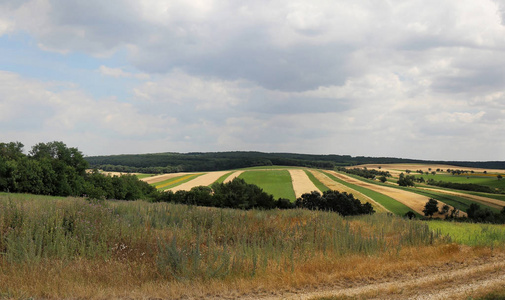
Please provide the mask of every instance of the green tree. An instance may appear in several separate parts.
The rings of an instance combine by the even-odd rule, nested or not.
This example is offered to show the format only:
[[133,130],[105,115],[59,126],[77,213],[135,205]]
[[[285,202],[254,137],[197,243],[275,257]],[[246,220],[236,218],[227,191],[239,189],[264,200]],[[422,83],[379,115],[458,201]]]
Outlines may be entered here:
[[426,203],[424,208],[423,211],[424,215],[429,217],[431,218],[437,211],[438,213],[438,201],[434,199],[430,198],[428,202]]
[[504,177],[500,174],[498,176],[497,174],[497,179],[500,180]]

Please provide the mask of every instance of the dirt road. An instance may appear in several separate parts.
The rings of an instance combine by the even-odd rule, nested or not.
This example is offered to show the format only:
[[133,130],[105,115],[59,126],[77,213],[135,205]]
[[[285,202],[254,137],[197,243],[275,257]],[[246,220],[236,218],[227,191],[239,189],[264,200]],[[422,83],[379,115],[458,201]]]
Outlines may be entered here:
[[[349,297],[353,299],[466,299],[471,296],[505,286],[505,254],[498,254],[490,257],[477,258],[463,263],[449,263],[419,272],[415,272],[399,275],[373,282],[360,281],[326,287],[283,292],[273,295],[255,295],[254,299],[267,300],[287,299],[292,300],[318,299],[320,297]],[[249,295],[239,298],[246,300],[253,299]]]

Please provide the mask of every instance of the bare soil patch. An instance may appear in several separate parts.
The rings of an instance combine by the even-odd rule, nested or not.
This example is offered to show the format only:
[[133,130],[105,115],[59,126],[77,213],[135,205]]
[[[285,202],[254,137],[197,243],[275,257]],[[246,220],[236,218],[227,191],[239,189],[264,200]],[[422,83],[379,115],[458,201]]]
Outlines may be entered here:
[[331,190],[336,190],[340,192],[345,192],[354,196],[359,199],[363,203],[369,201],[373,206],[376,212],[390,212],[386,208],[371,198],[365,195],[360,192],[348,187],[333,180],[321,172],[313,170],[309,170],[316,178],[318,180]]
[[[372,190],[383,194],[388,196],[409,207],[420,214],[423,214],[423,210],[426,203],[430,198],[425,196],[414,193],[390,187],[383,186],[369,183],[353,178],[349,176],[332,171],[328,171],[338,178],[350,183]],[[439,207],[439,211],[445,203],[438,201]],[[434,217],[444,217],[435,213]],[[459,213],[466,215],[466,214],[462,212]],[[452,209],[454,207],[448,206]]]
[[309,193],[313,191],[316,191],[321,192],[314,184],[307,175],[303,169],[288,169],[289,172],[292,180],[292,183],[296,198],[302,197],[300,196],[305,193]]
[[175,192],[180,190],[184,190],[188,191],[192,188],[196,186],[207,186],[212,184],[213,183],[222,176],[230,172],[228,171],[219,171],[215,172],[211,172],[201,175],[196,178],[185,183],[179,185],[168,190]]
[[233,179],[237,178],[241,174],[245,171],[242,170],[241,171],[237,171],[231,174],[223,181],[223,183],[227,183],[233,181]]

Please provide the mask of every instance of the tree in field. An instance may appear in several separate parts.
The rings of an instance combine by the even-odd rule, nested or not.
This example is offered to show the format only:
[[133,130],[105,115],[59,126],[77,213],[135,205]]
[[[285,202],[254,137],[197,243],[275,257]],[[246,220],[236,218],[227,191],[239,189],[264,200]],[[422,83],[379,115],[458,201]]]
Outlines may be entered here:
[[438,213],[438,201],[434,199],[430,198],[428,202],[426,203],[424,208],[423,211],[424,215],[431,218],[437,211]]
[[500,180],[504,177],[500,174],[498,176],[497,174],[497,179]]
[[382,183],[385,183],[387,180],[388,179],[384,176],[382,176],[378,178]]
[[406,177],[402,172],[399,176],[399,180],[397,181],[398,185],[402,186],[406,186],[406,187],[410,186],[414,186],[414,178],[416,177],[408,175]]
[[413,219],[417,216],[416,215],[414,212],[410,211],[408,211],[404,216],[409,219]]

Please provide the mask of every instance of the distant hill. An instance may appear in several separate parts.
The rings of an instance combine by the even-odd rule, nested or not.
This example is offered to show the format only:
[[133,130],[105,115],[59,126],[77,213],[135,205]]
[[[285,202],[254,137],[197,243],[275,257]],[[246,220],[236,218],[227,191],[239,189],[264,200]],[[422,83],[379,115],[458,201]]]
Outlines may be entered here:
[[332,169],[338,166],[349,166],[361,164],[417,163],[435,163],[466,167],[496,169],[505,169],[505,161],[472,162],[450,161],[432,161],[386,157],[371,157],[343,155],[321,155],[286,153],[270,153],[237,151],[235,152],[178,153],[135,154],[85,157],[92,168],[98,168],[108,171],[154,173],[189,172],[200,171],[213,171],[235,169],[249,167],[281,165],[286,166],[293,166]]

